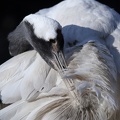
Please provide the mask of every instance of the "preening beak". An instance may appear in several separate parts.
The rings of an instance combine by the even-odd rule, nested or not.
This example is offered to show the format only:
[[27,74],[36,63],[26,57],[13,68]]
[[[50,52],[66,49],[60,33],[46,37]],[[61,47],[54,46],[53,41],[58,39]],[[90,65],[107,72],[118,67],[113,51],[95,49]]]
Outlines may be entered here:
[[58,41],[57,41],[53,43],[52,44],[52,51],[53,57],[54,61],[53,59],[53,64],[55,68],[56,69],[60,72],[61,72],[67,67],[64,55],[62,49],[64,48],[60,47],[64,45],[59,46],[61,45],[58,43]]
[[56,69],[60,72],[64,71],[65,70],[67,66],[66,63],[65,58],[62,51],[57,52],[53,51],[54,61],[56,63],[53,63],[55,68]]
[[[58,51],[54,51],[52,52],[54,57],[53,63],[51,64],[53,64],[55,69],[58,71],[62,78],[63,76],[64,78],[64,72],[67,68],[67,66],[64,55],[63,54],[62,50]],[[77,102],[78,104],[79,102],[79,97],[76,92],[74,84],[74,81],[71,79],[65,79],[63,78],[65,84],[67,88],[70,92],[74,99],[75,98]]]

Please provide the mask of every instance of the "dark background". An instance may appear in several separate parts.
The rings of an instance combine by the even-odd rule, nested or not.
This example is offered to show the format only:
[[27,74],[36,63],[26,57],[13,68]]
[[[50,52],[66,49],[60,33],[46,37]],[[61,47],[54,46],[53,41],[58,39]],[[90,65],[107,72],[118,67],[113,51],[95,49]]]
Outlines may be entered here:
[[[29,14],[34,13],[43,8],[51,7],[52,6],[58,3],[63,0],[28,0],[6,0],[2,1],[2,0],[0,2],[0,64],[1,64],[10,58],[11,58],[8,51],[8,44],[7,37],[8,33],[15,29],[15,28],[22,20],[25,16]],[[120,13],[120,5],[119,0],[97,0],[100,2],[109,6],[114,9],[118,12]]]

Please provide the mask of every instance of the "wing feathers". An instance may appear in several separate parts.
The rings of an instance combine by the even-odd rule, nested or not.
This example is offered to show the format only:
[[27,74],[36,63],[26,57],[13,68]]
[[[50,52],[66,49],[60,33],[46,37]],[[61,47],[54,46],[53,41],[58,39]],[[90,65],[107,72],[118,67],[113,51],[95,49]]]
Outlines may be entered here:
[[51,90],[52,87],[56,85],[56,77],[57,73],[46,64],[46,63],[40,56],[36,51],[30,51],[26,52],[14,57],[2,65],[1,64],[0,72],[1,76],[0,78],[0,82],[1,98],[3,103],[12,103],[17,101],[21,99],[30,101],[35,99],[41,92],[46,92],[50,90]]

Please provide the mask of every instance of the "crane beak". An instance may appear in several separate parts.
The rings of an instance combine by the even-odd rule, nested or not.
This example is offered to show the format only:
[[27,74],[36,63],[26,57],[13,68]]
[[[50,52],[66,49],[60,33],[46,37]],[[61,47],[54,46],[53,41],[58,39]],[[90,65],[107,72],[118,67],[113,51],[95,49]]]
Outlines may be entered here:
[[54,63],[53,63],[55,68],[58,72],[62,72],[66,69],[67,65],[65,59],[65,58],[62,51],[58,51],[60,52],[53,52],[54,59]]
[[59,72],[60,72],[64,71],[67,67],[67,66],[63,52],[63,45],[64,41],[62,38],[59,42],[59,40],[54,40],[56,41],[52,42],[52,51],[51,49],[53,57],[52,63],[54,67],[54,69],[55,69]]

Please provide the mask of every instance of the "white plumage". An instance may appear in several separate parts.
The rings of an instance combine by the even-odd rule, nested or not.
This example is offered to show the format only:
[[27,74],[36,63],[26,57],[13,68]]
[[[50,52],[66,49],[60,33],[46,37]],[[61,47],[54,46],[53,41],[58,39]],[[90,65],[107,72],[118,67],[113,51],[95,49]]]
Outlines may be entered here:
[[[64,47],[63,51],[65,56],[68,67],[64,70],[63,77],[58,74],[62,71],[57,71],[52,68],[48,65],[44,55],[43,56],[34,50],[28,51],[15,56],[0,66],[0,84],[1,98],[3,103],[8,104],[12,104],[0,110],[0,120],[120,120],[120,99],[119,95],[120,89],[120,23],[120,15],[112,9],[94,0],[65,0],[54,6],[53,7],[41,10],[34,14],[29,15],[22,20],[21,25],[25,21],[34,26],[33,30],[20,27],[16,28],[17,34],[14,36],[18,39],[24,38],[26,37],[27,41],[32,45],[34,41],[31,42],[32,35],[29,38],[29,33],[32,31],[38,38],[42,38],[47,42],[51,41],[51,39],[56,39],[58,34],[57,29],[61,29],[62,25],[62,32],[64,40]],[[73,90],[69,91],[72,88],[67,88],[65,84],[67,80],[73,81],[74,86]],[[37,48],[33,45],[32,47],[38,51],[42,48]],[[76,98],[70,95],[75,91]],[[23,35],[22,30],[23,29],[27,34]],[[21,37],[16,37],[19,31]]]

